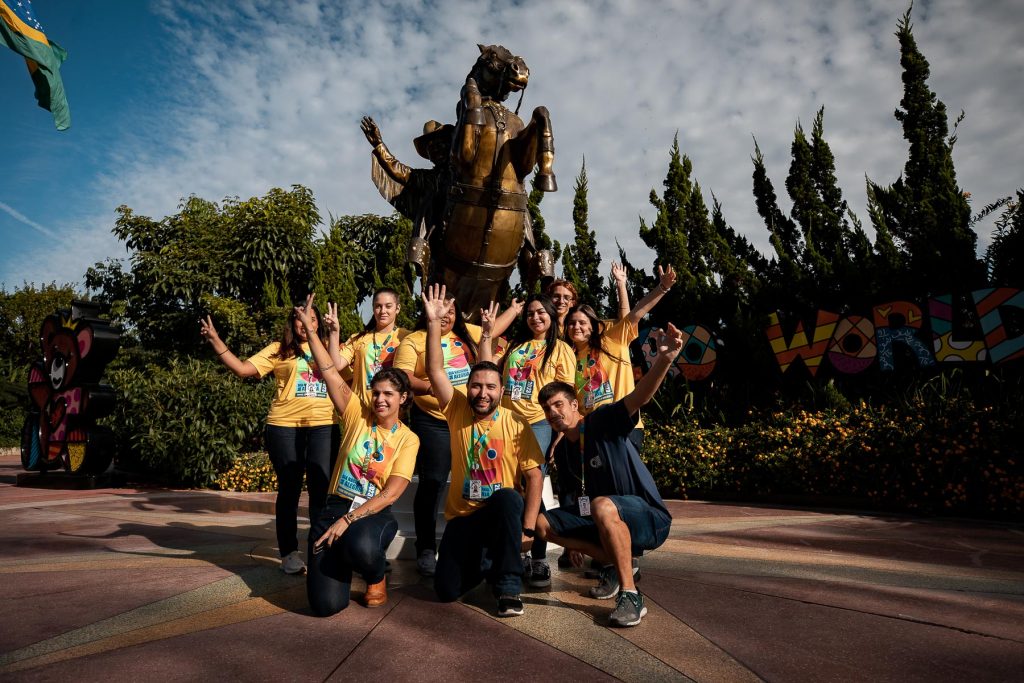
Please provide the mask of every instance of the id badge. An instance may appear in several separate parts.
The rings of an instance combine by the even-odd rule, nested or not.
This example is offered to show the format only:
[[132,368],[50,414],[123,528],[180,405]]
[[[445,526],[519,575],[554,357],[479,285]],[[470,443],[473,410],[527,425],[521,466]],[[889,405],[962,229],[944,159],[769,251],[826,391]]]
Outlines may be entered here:
[[591,516],[590,501],[589,496],[580,496],[577,501],[580,515],[583,516]]
[[381,363],[377,362],[372,364],[371,369],[373,375],[377,375],[376,374],[381,371],[382,367],[383,367]]
[[357,495],[352,499],[352,503],[350,507],[349,512],[355,511],[357,509],[367,502],[369,499],[363,496]]
[[523,391],[522,385],[517,383],[512,388],[510,398],[514,401],[518,401],[522,399],[522,395]]
[[482,484],[481,480],[471,479],[469,485],[469,496],[470,500],[482,500],[483,497]]

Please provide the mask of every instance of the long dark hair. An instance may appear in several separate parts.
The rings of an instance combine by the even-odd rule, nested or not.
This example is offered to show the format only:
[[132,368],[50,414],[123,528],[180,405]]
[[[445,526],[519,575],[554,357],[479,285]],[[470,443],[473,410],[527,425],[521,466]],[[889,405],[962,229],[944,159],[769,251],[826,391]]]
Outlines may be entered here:
[[[468,331],[462,311],[457,299],[453,297],[447,300],[452,302],[454,307],[453,314],[454,318],[451,330],[466,346],[470,353],[469,364],[472,365],[478,356],[478,348]],[[425,330],[427,327],[427,319],[425,311],[421,311],[416,323],[415,330]]]
[[[283,330],[279,338],[279,350],[272,356],[282,360],[286,360],[295,357],[305,357],[301,347],[301,342],[295,334],[294,325],[297,318],[293,308],[289,313]],[[327,331],[322,323],[322,319],[318,309],[314,304],[312,308],[318,324],[317,335],[326,346],[327,340]]]
[[603,333],[605,330],[605,323],[599,318],[594,310],[588,304],[580,304],[570,308],[567,312],[564,327],[564,334],[566,339],[570,339],[569,332],[570,322],[573,315],[577,313],[581,313],[589,319],[592,329],[587,343],[592,350],[596,349],[599,354],[603,354],[611,358],[617,362],[623,362],[622,359],[608,352],[603,345]]
[[[389,294],[394,297],[397,306],[401,306],[401,299],[399,293],[394,289],[387,287],[383,287],[374,291],[374,292],[371,298],[371,311],[372,311],[374,301],[380,294]],[[372,313],[371,314],[370,318],[364,327],[363,333],[373,333],[376,329],[376,320]],[[397,318],[395,324],[397,328]]]
[[548,314],[551,322],[545,338],[546,346],[541,366],[542,371],[545,367],[550,357],[553,353],[558,339],[558,316],[552,300],[545,294],[534,294],[527,298],[515,335],[509,344],[508,349],[502,360],[502,367],[503,371],[512,352],[520,345],[533,340],[533,334],[527,323],[528,312],[530,304],[536,301],[540,303]]

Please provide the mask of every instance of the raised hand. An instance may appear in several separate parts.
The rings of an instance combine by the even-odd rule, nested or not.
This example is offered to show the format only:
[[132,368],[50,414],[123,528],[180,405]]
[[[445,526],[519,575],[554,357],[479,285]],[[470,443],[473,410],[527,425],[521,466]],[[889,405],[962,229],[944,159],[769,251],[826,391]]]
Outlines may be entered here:
[[658,273],[659,285],[664,292],[666,292],[672,287],[676,280],[676,273],[673,269],[670,263],[664,271],[660,265],[658,268]]
[[361,129],[370,145],[375,147],[383,142],[379,128],[373,119],[368,116],[364,116],[361,121]]
[[424,311],[428,322],[436,322],[441,320],[448,311],[449,307],[449,302],[446,296],[446,288],[444,285],[432,284],[423,293]]
[[667,329],[659,331],[655,338],[656,345],[658,356],[667,357],[673,361],[683,348],[682,332],[670,322]]
[[525,304],[525,300],[513,298],[509,305],[509,309],[514,310],[517,317],[521,314]]
[[339,331],[339,326],[337,310],[337,303],[329,302],[327,306],[327,310],[322,319],[323,324],[329,333],[334,333]]
[[622,265],[613,261],[611,265],[611,279],[617,283],[622,283],[626,282],[627,276],[627,269]]
[[499,314],[499,306],[497,302],[491,301],[488,307],[480,309],[481,317],[481,324],[482,336],[490,336],[492,332],[494,324]]
[[208,314],[204,319],[200,318],[200,335],[204,338],[212,345],[219,340],[219,335],[212,321],[212,319]]
[[304,306],[294,308],[296,318],[301,322],[308,332],[311,328],[313,323],[313,302],[315,295],[311,292],[306,298]]

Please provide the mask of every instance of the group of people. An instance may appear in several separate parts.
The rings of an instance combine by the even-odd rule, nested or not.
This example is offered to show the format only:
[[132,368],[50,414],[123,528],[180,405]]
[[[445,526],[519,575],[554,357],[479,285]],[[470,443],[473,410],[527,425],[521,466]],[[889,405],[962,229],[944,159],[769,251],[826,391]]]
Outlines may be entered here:
[[[312,296],[293,310],[280,339],[244,361],[232,354],[207,316],[200,329],[223,363],[239,377],[275,376],[277,390],[267,418],[266,447],[278,478],[276,528],[283,572],[296,574],[308,569],[298,548],[296,519],[303,474],[309,489],[308,596],[313,613],[327,617],[347,607],[353,571],[367,581],[364,603],[372,607],[386,603],[386,551],[399,529],[392,508],[417,472],[419,476],[414,505],[418,572],[432,577],[440,601],[453,601],[486,580],[495,595],[499,617],[523,614],[522,585],[550,586],[550,569],[545,558],[548,540],[565,548],[560,565],[580,567],[588,555],[601,570],[592,597],[617,600],[609,623],[620,626],[638,625],[647,610],[634,582],[635,557],[664,543],[672,520],[640,455],[642,436],[639,410],[653,397],[682,346],[682,334],[672,325],[656,334],[656,354],[647,373],[635,382],[627,346],[638,337],[638,323],[676,281],[673,269],[660,270],[657,287],[629,309],[623,268],[614,266],[619,308],[617,320],[602,321],[588,305],[578,305],[572,284],[562,279],[502,312],[495,303],[480,312],[480,326],[469,324],[443,286],[432,285],[423,292],[423,311],[414,332],[398,328],[399,296],[391,289],[378,290],[373,296],[373,316],[363,331],[341,344],[336,307],[330,304],[322,318]],[[548,511],[542,504],[543,479],[550,463],[558,471],[559,507]],[[451,475],[444,510],[446,523],[439,547],[435,547],[437,503]]]

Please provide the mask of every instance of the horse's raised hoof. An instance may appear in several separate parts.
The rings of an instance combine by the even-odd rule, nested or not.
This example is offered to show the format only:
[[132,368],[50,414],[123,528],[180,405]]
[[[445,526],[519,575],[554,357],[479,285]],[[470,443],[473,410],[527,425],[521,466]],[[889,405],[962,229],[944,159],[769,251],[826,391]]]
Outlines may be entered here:
[[557,185],[555,177],[553,174],[538,174],[536,177],[536,184],[538,189],[544,192],[552,192],[557,191]]

